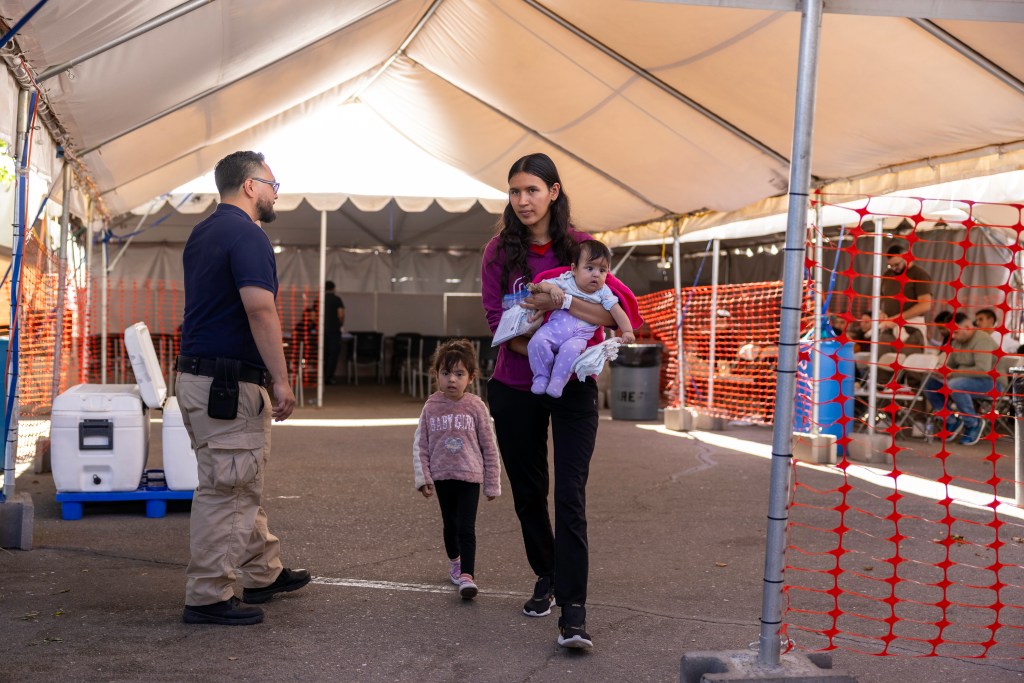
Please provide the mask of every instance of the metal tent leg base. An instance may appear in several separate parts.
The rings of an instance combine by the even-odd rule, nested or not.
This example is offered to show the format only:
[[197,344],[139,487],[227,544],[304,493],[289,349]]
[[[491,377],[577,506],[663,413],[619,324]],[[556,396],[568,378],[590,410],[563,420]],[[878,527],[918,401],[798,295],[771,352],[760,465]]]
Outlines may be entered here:
[[691,431],[694,427],[694,412],[688,408],[677,408],[666,408],[664,411],[664,424],[665,428],[675,431]]
[[873,464],[892,465],[893,461],[892,455],[886,451],[892,444],[892,440],[887,434],[873,433],[855,433],[850,435],[850,441],[847,451],[848,459],[859,462]]
[[857,683],[856,678],[846,672],[832,669],[831,656],[825,652],[808,655],[797,653],[782,654],[778,666],[769,666],[758,663],[758,652],[751,650],[744,651],[694,652],[682,655],[680,670],[680,683],[704,683],[746,681],[765,683]]

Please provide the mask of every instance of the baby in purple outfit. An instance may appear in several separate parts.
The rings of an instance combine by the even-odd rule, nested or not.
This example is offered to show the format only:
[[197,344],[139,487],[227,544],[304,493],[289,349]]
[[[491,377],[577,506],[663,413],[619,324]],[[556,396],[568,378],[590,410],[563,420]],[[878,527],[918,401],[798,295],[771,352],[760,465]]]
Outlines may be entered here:
[[574,317],[568,311],[573,297],[600,304],[611,314],[620,331],[623,343],[635,343],[635,337],[628,316],[611,290],[605,283],[610,268],[611,254],[607,246],[598,240],[585,240],[576,245],[577,251],[570,270],[557,277],[527,286],[531,292],[546,292],[554,302],[561,305],[561,309],[555,310],[529,341],[528,354],[533,376],[531,391],[535,394],[547,394],[555,398],[560,397],[572,374],[572,364],[585,349],[588,341],[597,330],[597,326]]

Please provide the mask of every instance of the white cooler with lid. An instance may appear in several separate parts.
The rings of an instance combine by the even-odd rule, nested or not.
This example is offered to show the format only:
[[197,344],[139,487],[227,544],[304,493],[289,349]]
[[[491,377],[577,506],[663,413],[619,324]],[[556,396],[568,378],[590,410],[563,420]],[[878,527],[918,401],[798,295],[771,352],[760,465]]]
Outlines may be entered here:
[[167,487],[172,490],[194,490],[198,485],[198,474],[197,459],[184,425],[176,397],[167,398],[167,388],[148,328],[144,323],[138,322],[125,329],[125,346],[136,377],[143,401],[151,408],[163,408],[162,442],[163,466]]
[[94,492],[135,491],[139,486],[147,456],[150,422],[149,411],[143,403],[138,385],[110,385],[78,384],[55,398],[51,414],[51,466],[56,489],[60,492]]

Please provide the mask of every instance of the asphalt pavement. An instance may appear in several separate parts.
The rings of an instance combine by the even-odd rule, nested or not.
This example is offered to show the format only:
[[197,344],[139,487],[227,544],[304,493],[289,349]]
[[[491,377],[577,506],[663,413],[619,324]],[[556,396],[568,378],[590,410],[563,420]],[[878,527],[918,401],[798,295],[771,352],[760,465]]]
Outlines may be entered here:
[[[587,627],[596,644],[591,652],[568,651],[556,645],[556,615],[529,619],[520,610],[533,585],[505,478],[500,499],[481,502],[478,520],[477,599],[462,602],[448,580],[437,504],[412,489],[411,442],[422,401],[400,394],[397,385],[328,386],[327,408],[301,408],[290,420],[275,426],[264,500],[272,531],[281,538],[285,566],[309,568],[315,578],[310,586],[267,602],[265,623],[244,627],[196,626],[182,623],[184,572],[188,559],[188,503],[171,503],[165,518],[146,519],[142,502],[87,504],[82,520],[62,521],[51,476],[28,472],[17,478],[18,491],[31,493],[35,507],[33,551],[0,550],[0,681],[190,681],[194,680],[363,681],[589,681],[679,681],[679,658],[687,651],[744,650],[758,641],[770,459],[764,457],[772,436],[769,428],[735,425],[715,435],[666,433],[657,422],[614,421],[604,410],[587,494],[591,556]],[[833,663],[866,683],[922,681],[1024,681],[1022,622],[1005,631],[1019,640],[997,658],[916,657],[912,646],[895,656],[872,656],[854,639],[838,639]],[[809,469],[799,477],[809,488],[834,486],[835,472]],[[806,524],[830,528],[834,514],[805,505],[800,511]],[[980,482],[993,465],[968,453],[961,456],[966,479],[976,467]],[[150,466],[160,465],[159,422],[151,440]],[[934,475],[936,458],[923,454],[915,461],[923,474]],[[817,639],[794,632],[797,647],[815,645]],[[1020,593],[1019,573],[1006,579]]]

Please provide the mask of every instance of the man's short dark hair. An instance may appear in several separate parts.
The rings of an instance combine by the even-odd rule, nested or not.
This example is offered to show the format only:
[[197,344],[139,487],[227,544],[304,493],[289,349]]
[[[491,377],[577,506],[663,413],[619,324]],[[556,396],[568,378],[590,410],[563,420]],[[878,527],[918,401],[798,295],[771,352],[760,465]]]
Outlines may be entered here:
[[895,255],[899,255],[906,254],[907,250],[905,246],[900,244],[894,244],[887,249],[886,254],[891,256]]
[[943,310],[936,314],[933,320],[934,323],[939,324],[944,324],[950,322],[953,318],[951,311],[947,310]]
[[971,322],[973,325],[973,320],[965,313],[962,311],[958,311],[954,317],[954,323],[958,326],[962,326],[966,322]]
[[258,176],[262,169],[264,161],[264,154],[251,151],[239,151],[226,156],[218,162],[214,170],[214,180],[221,197],[234,195],[248,178]]
[[335,288],[335,284],[333,281],[327,280],[325,283],[325,290],[328,291],[333,291]]
[[997,315],[993,309],[988,308],[984,308],[977,311],[975,315],[976,319],[980,315],[984,315],[990,318],[994,321],[998,319]]

